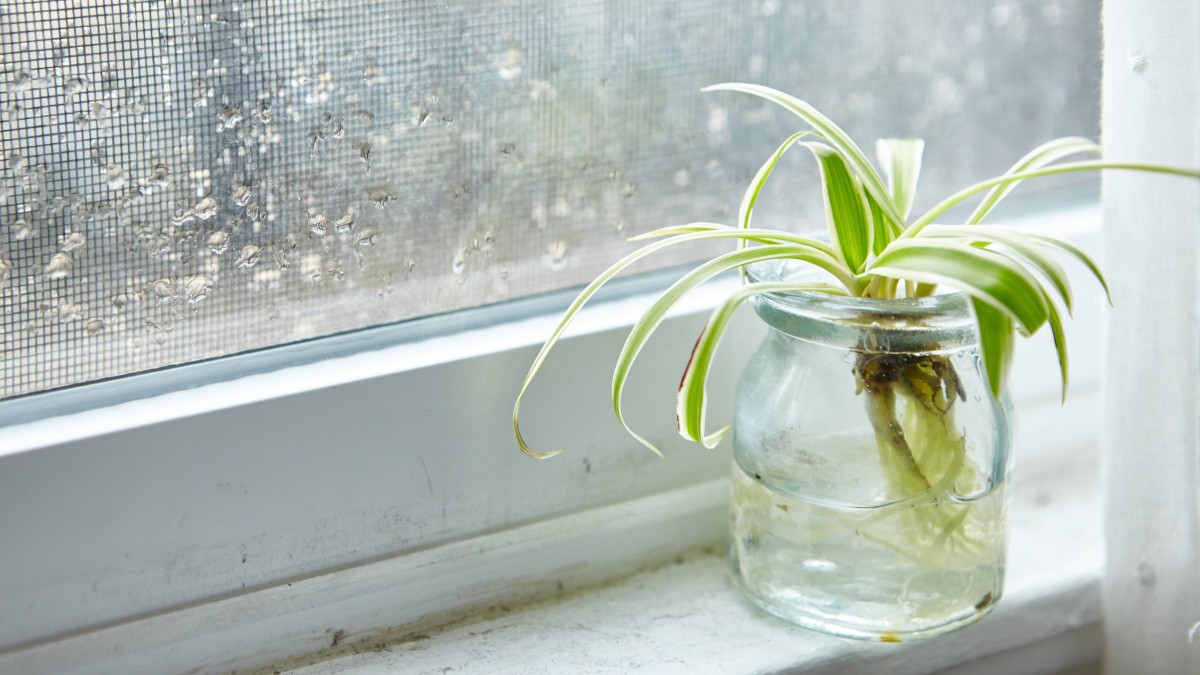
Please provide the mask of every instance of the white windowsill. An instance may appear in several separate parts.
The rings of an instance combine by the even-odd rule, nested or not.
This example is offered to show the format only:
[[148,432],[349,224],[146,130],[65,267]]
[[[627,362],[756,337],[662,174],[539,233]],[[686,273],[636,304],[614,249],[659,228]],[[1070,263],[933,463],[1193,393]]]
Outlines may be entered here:
[[[856,668],[884,655],[903,672],[926,672],[1061,635],[1038,663],[1050,665],[993,672],[1045,672],[1093,661],[1101,559],[1093,464],[1100,346],[1101,321],[1094,284],[1074,273],[1079,306],[1072,335],[1073,399],[1060,410],[1048,336],[1020,349],[1013,393],[1018,405],[1018,470],[1009,594],[986,622],[943,639],[887,648],[817,638],[752,610],[728,587],[718,555],[690,555],[682,565],[644,573],[598,591],[585,590],[722,540],[728,454],[694,450],[677,439],[668,421],[682,355],[721,289],[698,295],[677,311],[640,360],[646,384],[627,395],[636,423],[667,446],[671,462],[659,462],[615,427],[603,388],[612,358],[592,353],[618,347],[643,296],[606,303],[581,316],[575,339],[564,341],[558,359],[525,407],[534,443],[572,442],[572,452],[548,462],[533,462],[515,451],[507,419],[515,386],[556,317],[541,315],[488,328],[461,331],[0,430],[0,570],[0,672],[43,673],[238,672],[270,665],[270,673],[309,653],[323,659],[391,643],[384,650],[314,665],[300,673],[351,672],[477,672],[586,670],[556,659],[583,653],[592,672],[622,672],[639,663],[664,673],[673,658],[685,659],[678,672],[785,670],[789,668]],[[1035,226],[1096,243],[1098,207],[1050,213]],[[727,337],[712,388],[727,398],[741,352],[757,339],[751,329]],[[526,608],[435,632],[436,627],[493,606]],[[706,647],[729,661],[700,661]]]
[[493,616],[468,620],[438,631],[403,630],[369,637],[364,651],[286,670],[291,675],[418,673],[623,673],[641,670],[656,673],[927,673],[1054,673],[1092,665],[1100,660],[1100,581],[1103,571],[1097,466],[1088,460],[1093,439],[1072,439],[1062,430],[1086,426],[1099,395],[1081,391],[1066,415],[1046,406],[1022,419],[1021,450],[1045,453],[1036,471],[1022,471],[1014,492],[1007,590],[996,611],[977,624],[938,639],[901,644],[875,644],[823,636],[777,620],[743,600],[728,578],[719,544],[607,586]]

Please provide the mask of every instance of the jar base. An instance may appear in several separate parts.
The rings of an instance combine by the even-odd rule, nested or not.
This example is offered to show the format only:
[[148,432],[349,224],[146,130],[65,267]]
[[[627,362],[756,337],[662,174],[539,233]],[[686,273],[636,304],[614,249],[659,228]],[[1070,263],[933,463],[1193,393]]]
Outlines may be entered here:
[[761,593],[747,584],[740,574],[736,546],[731,546],[729,556],[730,576],[734,584],[746,598],[765,611],[788,622],[816,632],[835,636],[873,642],[896,643],[930,638],[955,631],[978,622],[993,611],[999,599],[999,593],[987,599],[986,603],[981,603],[962,612],[934,622],[923,622],[919,627],[909,628],[894,625],[871,627],[859,617],[845,617],[839,622],[839,615],[818,610],[809,606],[785,601]]

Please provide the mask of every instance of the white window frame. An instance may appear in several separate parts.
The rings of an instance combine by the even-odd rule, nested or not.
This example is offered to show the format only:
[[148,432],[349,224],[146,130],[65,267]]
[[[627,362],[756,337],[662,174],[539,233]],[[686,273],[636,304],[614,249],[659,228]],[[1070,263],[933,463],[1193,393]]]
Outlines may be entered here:
[[[674,436],[671,397],[689,345],[710,308],[737,280],[725,278],[682,303],[644,353],[625,404],[634,424],[666,446],[671,461],[663,463],[625,435],[612,419],[606,389],[614,353],[648,295],[619,296],[585,311],[523,406],[528,440],[544,447],[569,443],[568,454],[540,463],[517,452],[507,420],[516,386],[558,315],[544,308],[565,305],[566,295],[526,304],[529,316],[472,328],[462,316],[347,336],[276,355],[250,355],[141,378],[154,395],[88,409],[87,396],[128,397],[138,382],[110,384],[0,405],[0,418],[47,417],[0,428],[0,625],[0,672],[160,672],[260,667],[395,628],[435,625],[464,614],[594,585],[722,539],[728,452],[694,449]],[[1047,337],[1021,349],[1014,378],[1017,409],[1057,405],[1057,374]],[[724,343],[712,384],[714,414],[728,407],[738,368],[762,329],[744,315]],[[1074,396],[1097,407],[1099,341],[1076,339],[1072,344]],[[1097,207],[1059,212],[1028,225],[1094,243],[1100,239]],[[1102,334],[1101,312],[1081,308],[1072,335]],[[1043,459],[1023,447],[1018,461],[1033,473]],[[212,381],[200,387],[157,393],[195,376]],[[1084,440],[1096,429],[1075,427],[1058,436]],[[1077,274],[1081,297],[1092,298],[1090,281]],[[263,371],[228,380],[231,369]],[[279,367],[278,358],[295,358],[301,364]],[[1074,419],[1087,419],[1090,409],[1077,408]]]

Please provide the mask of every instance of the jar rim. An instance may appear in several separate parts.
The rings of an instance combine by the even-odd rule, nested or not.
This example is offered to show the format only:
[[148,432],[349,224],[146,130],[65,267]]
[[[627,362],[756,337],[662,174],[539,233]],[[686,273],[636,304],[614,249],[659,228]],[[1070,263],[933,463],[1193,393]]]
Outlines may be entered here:
[[[758,314],[768,325],[797,337],[812,335],[812,330],[804,329],[798,322],[817,322],[836,325],[852,331],[906,333],[922,342],[935,341],[945,346],[969,344],[977,340],[974,318],[968,295],[956,290],[925,297],[886,299],[836,295],[814,291],[774,291],[756,296],[754,305]],[[821,269],[801,261],[783,259],[746,266],[747,279],[751,282],[804,281],[824,281]]]

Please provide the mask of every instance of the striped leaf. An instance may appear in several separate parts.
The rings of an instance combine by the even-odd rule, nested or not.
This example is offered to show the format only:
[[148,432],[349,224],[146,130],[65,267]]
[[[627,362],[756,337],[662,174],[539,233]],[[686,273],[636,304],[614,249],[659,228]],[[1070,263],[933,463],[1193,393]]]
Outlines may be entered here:
[[734,91],[754,95],[780,105],[802,119],[821,135],[828,143],[844,156],[866,189],[880,204],[888,218],[897,223],[904,223],[904,218],[899,214],[878,174],[858,145],[836,124],[808,103],[790,95],[765,86],[740,83],[726,83],[706,87],[701,91]]
[[949,196],[930,209],[908,227],[901,236],[902,239],[913,237],[949,210],[966,199],[980,192],[999,186],[1014,184],[1027,179],[1083,171],[1110,170],[1123,170],[1142,171],[1191,178],[1200,178],[1200,170],[1148,163],[1098,160],[1067,163],[1004,175],[977,183],[962,189]]
[[[1101,150],[1100,146],[1089,139],[1078,137],[1062,137],[1048,142],[1032,150],[1014,164],[1004,175],[1011,175],[1043,167],[1064,157],[1085,152],[1100,154]],[[996,206],[1001,200],[1019,184],[1019,181],[994,186],[968,218],[966,224],[976,224],[982,221]]]
[[830,271],[840,268],[842,263],[811,247],[791,244],[776,244],[743,249],[728,253],[701,264],[670,287],[652,304],[633,326],[617,359],[612,385],[612,401],[617,420],[631,436],[661,457],[661,452],[648,440],[631,429],[623,417],[622,400],[625,383],[636,358],[650,336],[654,333],[669,310],[689,292],[717,274],[758,262],[779,259],[792,259],[808,262]]
[[923,238],[896,241],[869,267],[868,273],[923,283],[943,284],[956,288],[1004,312],[1025,335],[1031,335],[1047,321],[1045,294],[1039,283],[1025,267],[994,251],[947,240]]
[[924,141],[920,139],[880,139],[876,145],[876,154],[888,180],[888,188],[899,215],[903,218],[907,218],[914,202],[924,146]]
[[[570,305],[536,356],[517,393],[512,416],[514,435],[519,448],[528,455],[541,459],[548,458],[561,453],[562,449],[546,452],[537,451],[527,444],[520,429],[519,414],[521,400],[554,346],[589,299],[609,281],[631,265],[656,252],[677,244],[713,239],[734,239],[750,237],[760,237],[764,234],[780,234],[773,231],[743,230],[712,224],[693,224],[699,231],[684,233],[651,243],[627,255],[602,272],[584,288]],[[834,263],[828,270],[851,289],[856,289],[857,282],[849,271],[839,267],[840,263],[832,257],[812,247],[795,244],[794,248],[815,251]],[[709,225],[713,229],[702,229]]]
[[1087,253],[1069,241],[1047,235],[1035,234],[1029,234],[1030,237],[1047,246],[1053,247],[1068,253],[1085,265],[1101,285],[1105,292],[1107,299],[1111,307],[1112,299],[1107,282],[1100,268]]
[[968,228],[951,226],[930,226],[922,232],[921,237],[946,238],[972,243],[993,244],[1000,244],[1011,250],[1015,256],[1030,264],[1047,278],[1057,291],[1069,313],[1073,310],[1073,300],[1070,285],[1065,271],[1055,260],[1041,253],[1038,240],[1017,230],[1001,226],[981,226]]
[[1012,320],[1007,314],[984,301],[972,297],[971,302],[975,314],[980,341],[981,354],[992,395],[998,399],[1006,381],[1010,368],[1015,345],[1015,337]]
[[684,438],[711,448],[716,446],[730,428],[726,427],[707,435],[704,430],[707,404],[705,386],[715,352],[729,322],[738,308],[748,299],[759,294],[773,292],[813,291],[845,295],[840,289],[824,284],[789,282],[765,282],[745,286],[726,299],[711,315],[697,340],[681,381],[677,399],[677,422],[680,433]]
[[851,172],[843,156],[827,145],[816,143],[804,143],[818,160],[823,188],[826,217],[831,239],[847,266],[856,273],[861,272],[870,250],[870,238],[872,233],[868,208],[861,185]]

